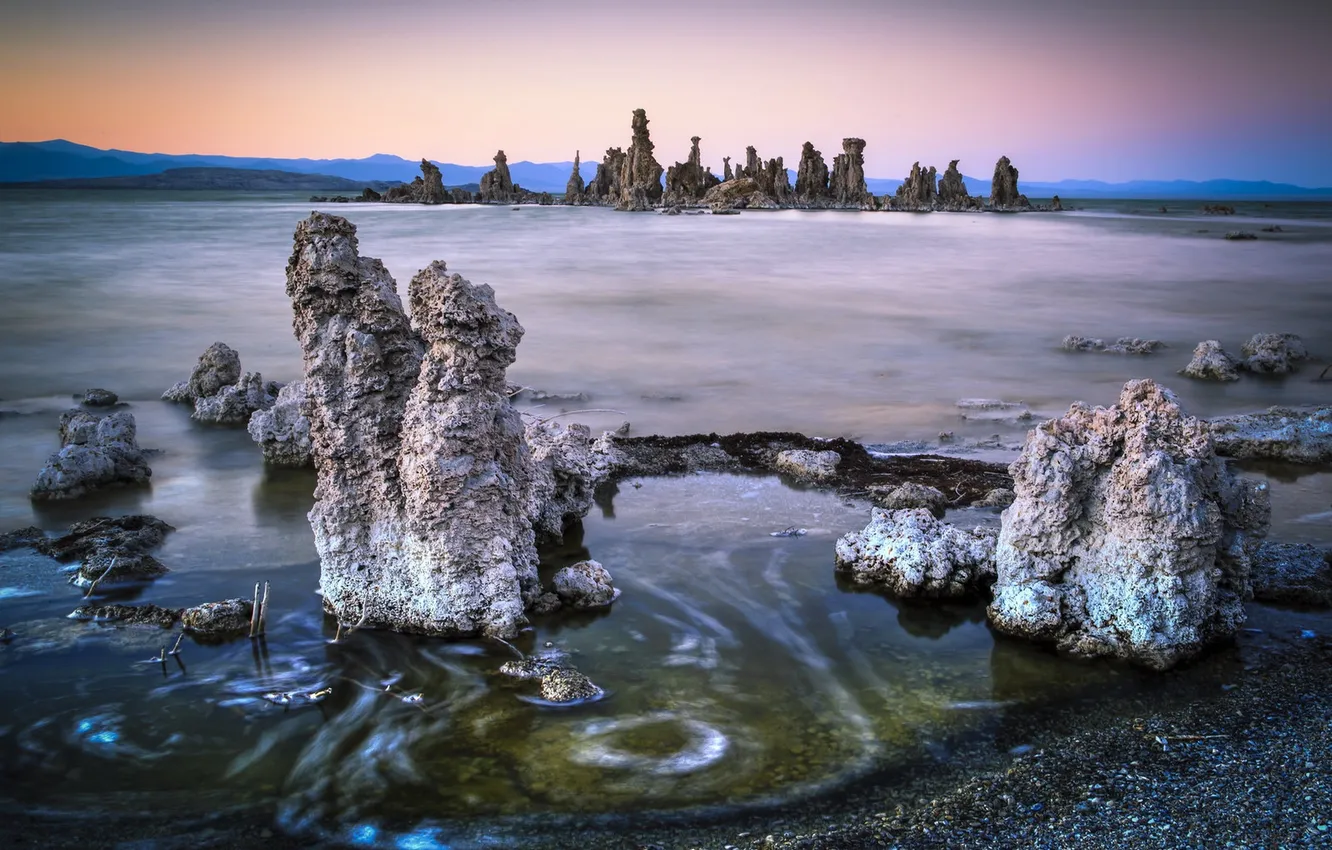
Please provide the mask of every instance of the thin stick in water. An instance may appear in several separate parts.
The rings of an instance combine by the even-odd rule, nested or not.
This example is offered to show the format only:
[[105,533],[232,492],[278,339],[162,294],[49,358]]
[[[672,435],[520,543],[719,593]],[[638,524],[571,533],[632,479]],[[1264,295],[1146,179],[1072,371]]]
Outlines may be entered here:
[[267,615],[270,585],[268,581],[263,581],[263,595],[259,606],[258,625],[258,636],[264,636],[266,632],[266,619]]
[[260,585],[257,581],[254,587],[249,637],[253,639],[257,634],[259,618],[260,594]]
[[113,557],[106,570],[99,576],[91,582],[84,596],[85,599],[90,597],[94,591],[96,586],[111,572],[115,565],[118,558]]

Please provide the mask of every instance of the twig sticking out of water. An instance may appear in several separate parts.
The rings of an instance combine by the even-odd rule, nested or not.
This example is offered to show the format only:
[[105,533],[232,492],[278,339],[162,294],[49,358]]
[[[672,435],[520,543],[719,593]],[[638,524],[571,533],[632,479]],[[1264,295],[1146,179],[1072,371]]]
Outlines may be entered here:
[[[368,616],[368,609],[363,605],[363,612],[360,620],[354,625],[346,627],[346,635],[349,636],[363,625]],[[344,624],[339,619],[337,630],[332,643],[337,643],[342,639],[343,635]]]
[[538,424],[544,424],[555,419],[566,416],[594,413],[613,413],[623,416],[627,416],[626,412],[615,409],[581,409],[563,412],[547,417],[536,420]]
[[257,637],[260,609],[260,583],[256,582],[254,587],[249,635],[251,639]]
[[185,632],[180,632],[172,649],[168,654],[172,656],[178,656],[180,652],[180,648]]
[[526,657],[522,651],[508,641],[498,637],[491,636],[490,639],[503,645],[512,651],[519,660],[526,660]]
[[118,557],[112,557],[111,562],[103,573],[91,582],[84,596],[85,599],[90,598],[96,587],[103,579],[107,577],[114,567]]
[[270,585],[268,581],[264,581],[263,586],[263,593],[259,608],[258,629],[259,636],[264,636],[266,633],[266,623],[268,608]]
[[1329,372],[1332,371],[1332,365],[1329,365],[1321,372],[1319,376],[1316,380],[1321,381],[1325,380]]

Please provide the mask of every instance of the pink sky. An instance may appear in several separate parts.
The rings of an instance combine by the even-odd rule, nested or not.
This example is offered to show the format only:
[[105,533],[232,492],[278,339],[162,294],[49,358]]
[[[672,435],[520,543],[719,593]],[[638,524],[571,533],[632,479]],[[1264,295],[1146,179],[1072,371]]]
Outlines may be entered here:
[[336,0],[205,2],[196,0],[49,0],[7,15],[0,41],[0,137],[7,141],[64,138],[91,145],[144,151],[294,157],[358,157],[381,152],[467,164],[485,164],[501,146],[512,160],[599,159],[606,146],[626,144],[631,109],[646,107],[661,162],[685,159],[691,134],[703,136],[704,161],[720,171],[723,154],[741,158],[748,143],[794,167],[802,141],[811,140],[830,159],[845,135],[865,137],[868,174],[901,177],[916,159],[941,167],[959,157],[967,174],[988,175],[997,156],[1007,154],[1030,180],[1240,177],[1332,184],[1332,64],[1324,42],[1332,28],[1332,5],[1214,1],[1198,12],[1179,9],[1180,3],[1012,2],[680,2],[460,3],[396,0],[373,5]]

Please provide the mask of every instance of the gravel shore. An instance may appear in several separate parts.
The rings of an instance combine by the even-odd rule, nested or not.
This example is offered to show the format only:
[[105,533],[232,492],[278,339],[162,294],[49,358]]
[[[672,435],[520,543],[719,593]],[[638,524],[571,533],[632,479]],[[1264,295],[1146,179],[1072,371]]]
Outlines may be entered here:
[[[791,808],[715,817],[704,823],[642,817],[614,826],[573,828],[561,823],[522,839],[487,846],[550,848],[778,848],[789,849],[1057,847],[1100,848],[1305,847],[1332,844],[1332,615],[1278,611],[1258,606],[1235,648],[1224,649],[1181,671],[1145,675],[1135,694],[1103,698],[1092,695],[1067,704],[1002,712],[985,732],[901,771]],[[4,811],[0,826],[3,846],[176,848],[193,847],[319,847],[319,841],[283,835],[264,814],[254,811],[183,820],[132,814],[91,816],[72,820],[32,812]]]

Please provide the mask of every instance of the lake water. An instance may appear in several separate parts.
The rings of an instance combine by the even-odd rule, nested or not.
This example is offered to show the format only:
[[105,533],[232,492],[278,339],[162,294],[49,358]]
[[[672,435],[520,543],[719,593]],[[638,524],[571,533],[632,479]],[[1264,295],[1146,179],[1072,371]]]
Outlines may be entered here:
[[[602,615],[538,620],[518,649],[565,651],[609,696],[571,709],[536,704],[530,689],[496,674],[510,648],[359,632],[335,644],[314,592],[319,572],[308,522],[313,473],[267,470],[244,431],[203,427],[157,397],[216,339],[239,349],[244,366],[283,381],[300,375],[283,284],[292,230],[311,205],[298,199],[122,193],[5,194],[0,197],[0,531],[35,523],[53,532],[89,515],[150,512],[177,527],[158,556],[173,572],[132,596],[171,607],[248,594],[256,580],[274,583],[268,640],[185,646],[180,663],[145,663],[167,639],[159,629],[101,627],[63,619],[82,600],[56,563],[25,550],[0,555],[0,622],[20,635],[0,648],[0,798],[51,809],[223,809],[276,804],[281,827],[380,846],[501,845],[558,817],[611,819],[641,811],[705,811],[802,799],[922,756],[944,758],[956,736],[978,735],[1033,703],[1139,688],[1143,677],[1106,665],[1069,664],[1038,648],[991,637],[979,606],[913,606],[838,587],[831,565],[835,537],[866,524],[869,507],[771,478],[709,475],[624,482],[587,517],[581,538],[543,552],[543,575],[589,555],[611,570],[624,596]],[[956,400],[976,396],[1025,401],[1039,415],[1060,413],[1074,399],[1109,404],[1127,378],[1152,376],[1176,390],[1189,411],[1208,416],[1285,403],[1329,403],[1332,385],[1311,381],[1315,373],[1217,386],[1176,376],[1198,339],[1217,338],[1233,351],[1255,331],[1299,332],[1320,356],[1332,355],[1332,221],[1278,208],[1260,219],[1126,216],[1120,206],[1060,215],[935,215],[775,212],[728,217],[629,215],[598,209],[330,205],[359,225],[361,253],[382,258],[400,283],[436,257],[474,281],[487,281],[528,330],[509,378],[540,390],[585,393],[588,424],[660,433],[785,429],[871,441],[1002,436],[989,456],[1007,458],[1028,423],[960,420]],[[137,418],[140,444],[156,450],[151,488],[110,491],[70,503],[33,506],[26,491],[56,441],[56,422],[73,394],[97,385],[119,392]],[[1267,465],[1249,469],[1273,482],[1274,538],[1332,543],[1332,472]],[[1150,358],[1061,352],[1064,334],[1159,337],[1172,347]],[[263,700],[265,692],[334,690],[320,705],[285,709]],[[1256,242],[1224,242],[1222,232],[1279,224],[1284,232]],[[799,539],[769,536],[793,524],[810,530]],[[996,522],[997,512],[974,511],[959,520]]]

